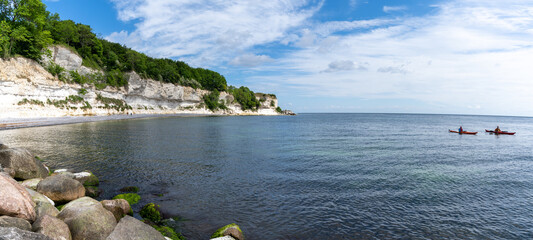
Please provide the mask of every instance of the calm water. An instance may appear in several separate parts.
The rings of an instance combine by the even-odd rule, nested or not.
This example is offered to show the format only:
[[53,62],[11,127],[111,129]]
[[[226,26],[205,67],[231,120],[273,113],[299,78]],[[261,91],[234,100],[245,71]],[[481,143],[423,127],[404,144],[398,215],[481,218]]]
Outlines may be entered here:
[[[105,199],[114,196],[121,187],[132,185],[141,187],[142,200],[137,209],[149,202],[157,202],[167,212],[189,219],[181,223],[183,234],[191,239],[206,239],[219,227],[232,222],[238,223],[248,239],[527,239],[533,239],[533,118],[432,115],[368,114],[303,114],[293,117],[185,117],[127,120],[0,131],[0,140],[9,145],[29,148],[55,168],[88,169],[100,177]],[[476,136],[451,134],[446,131],[460,125],[467,130],[481,131],[499,126],[504,130],[518,131],[516,136],[495,136],[481,132]]]

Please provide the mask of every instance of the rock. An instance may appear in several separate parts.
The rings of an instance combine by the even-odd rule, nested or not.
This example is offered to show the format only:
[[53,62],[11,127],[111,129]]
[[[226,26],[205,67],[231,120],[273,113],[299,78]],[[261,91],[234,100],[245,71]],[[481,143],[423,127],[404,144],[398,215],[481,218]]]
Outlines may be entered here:
[[103,192],[98,187],[92,186],[85,186],[85,190],[86,194],[85,195],[89,197],[94,198],[98,197]]
[[141,209],[140,214],[143,219],[148,220],[154,223],[158,223],[161,222],[162,218],[159,205],[157,205],[153,203],[148,203]]
[[64,175],[54,175],[46,178],[40,182],[37,186],[37,191],[43,194],[48,197],[54,201],[59,202],[66,202],[74,200],[79,198],[85,196],[85,189],[82,184],[75,180]]
[[87,171],[83,172],[77,173],[74,174],[74,179],[77,180],[85,186],[97,186],[99,185],[99,181],[97,177],[93,174]]
[[130,205],[130,206],[138,203],[141,198],[138,194],[134,193],[126,193],[124,194],[120,194],[112,198],[115,199],[125,199]]
[[117,222],[131,211],[131,208],[129,204],[126,200],[122,199],[117,199],[113,200],[105,200],[101,201],[101,203],[105,209],[106,209],[112,213],[117,221]]
[[10,177],[15,178],[16,173],[15,170],[14,170],[11,168],[5,168],[2,170],[10,176]]
[[107,240],[142,240],[146,239],[157,240],[165,240],[164,236],[152,227],[130,216],[124,216],[117,225],[111,234],[107,238]]
[[90,239],[98,240],[101,239],[106,239],[113,230],[117,224],[116,220],[112,213],[105,209],[100,202],[88,197],[83,197],[66,204],[57,217],[64,221],[69,227],[73,240]]
[[41,217],[45,215],[49,215],[55,217],[59,214],[59,210],[55,207],[49,203],[45,202],[37,202],[36,205],[35,209],[37,217],[37,218]]
[[0,240],[54,240],[50,238],[49,237],[39,233],[36,233],[19,229],[14,227],[7,228],[3,227],[0,227]]
[[20,218],[5,216],[0,216],[0,227],[15,227],[23,230],[30,231],[31,231],[31,224],[26,220]]
[[16,148],[10,148],[8,149],[0,150],[0,164],[4,167],[13,169],[15,172],[15,178],[21,179],[44,178],[48,176],[48,172],[42,163],[33,156],[28,150]]
[[2,143],[0,143],[0,150],[4,150],[10,148],[8,146]]
[[28,191],[19,184],[12,178],[8,176],[4,173],[0,173],[0,215],[4,215],[16,217],[31,221],[35,221],[36,214],[34,209],[35,205]]
[[237,224],[233,223],[231,224],[230,224],[218,229],[211,237],[212,238],[217,238],[227,236],[229,236],[237,240],[244,240],[244,236],[240,228]]
[[52,59],[45,55],[42,56],[42,61],[47,67],[52,61],[63,68],[67,71],[74,71],[78,69],[82,66],[82,58],[78,55],[67,48],[63,46],[59,45],[54,45],[48,47],[52,54]]
[[124,187],[120,189],[121,192],[130,193],[137,193],[139,190],[139,188],[135,186],[127,186],[129,187]]
[[44,195],[33,190],[28,188],[26,188],[26,189],[30,195],[34,203],[42,202],[46,202],[52,205],[52,206],[56,206],[55,205],[54,201],[53,201],[49,198]]
[[63,172],[55,172],[50,175],[52,176],[59,175],[63,175],[68,177],[72,179],[74,179],[75,176],[74,173],[66,171],[61,171]]
[[40,233],[49,237],[55,240],[70,240],[72,239],[70,231],[68,225],[59,219],[55,217],[46,215],[40,217],[34,222],[32,226],[32,230],[37,233]]
[[38,183],[44,179],[40,178],[35,178],[33,179],[24,180],[21,184],[24,187],[29,188],[36,191]]
[[223,236],[225,237],[212,238],[209,240],[236,240],[230,236]]

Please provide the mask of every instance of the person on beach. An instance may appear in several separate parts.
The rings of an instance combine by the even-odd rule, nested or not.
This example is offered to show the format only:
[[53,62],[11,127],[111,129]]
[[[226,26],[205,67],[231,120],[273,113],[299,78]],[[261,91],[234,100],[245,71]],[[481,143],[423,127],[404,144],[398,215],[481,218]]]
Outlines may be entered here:
[[458,133],[461,133],[463,132],[463,129],[461,125],[458,131],[460,132]]
[[497,128],[493,131],[496,132],[501,132],[501,130],[498,125]]

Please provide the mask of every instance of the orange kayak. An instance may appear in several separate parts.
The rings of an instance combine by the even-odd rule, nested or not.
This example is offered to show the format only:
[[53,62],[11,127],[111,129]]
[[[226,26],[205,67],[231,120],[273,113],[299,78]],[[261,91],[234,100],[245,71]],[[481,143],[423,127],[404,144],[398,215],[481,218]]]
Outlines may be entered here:
[[499,135],[497,134],[508,135],[513,135],[517,132],[508,132],[506,131],[496,132],[492,130],[484,130],[489,133],[493,133]]
[[479,132],[470,132],[466,131],[458,132],[460,131],[449,130],[449,132],[453,133],[464,134],[475,135]]

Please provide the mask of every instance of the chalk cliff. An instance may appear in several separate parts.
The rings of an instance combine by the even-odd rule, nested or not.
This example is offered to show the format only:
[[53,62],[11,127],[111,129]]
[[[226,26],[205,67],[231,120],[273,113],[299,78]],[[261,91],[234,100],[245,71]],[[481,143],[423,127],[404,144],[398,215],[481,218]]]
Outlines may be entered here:
[[[212,112],[205,108],[202,97],[210,92],[209,91],[146,79],[142,79],[135,71],[128,74],[128,83],[127,87],[117,88],[108,87],[100,90],[91,85],[81,85],[73,83],[62,82],[52,75],[40,64],[32,60],[18,57],[4,60],[0,59],[0,118],[45,117],[96,115],[126,114],[167,114],[186,113],[240,115],[277,115],[278,99],[273,95],[257,93],[256,97],[261,101],[261,105],[257,111],[243,111],[232,95],[225,92],[220,93],[219,100],[224,101],[228,109]],[[100,71],[82,66],[82,59],[76,54],[63,46],[52,46],[51,51],[51,56],[43,58],[43,62],[47,64],[54,63],[69,71],[76,71],[82,75],[93,74],[98,74]]]

